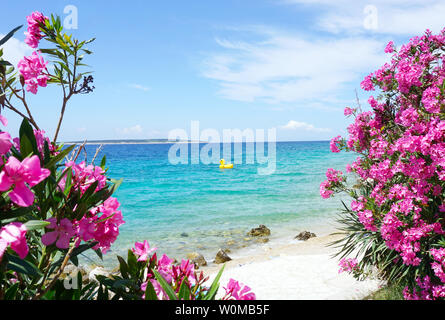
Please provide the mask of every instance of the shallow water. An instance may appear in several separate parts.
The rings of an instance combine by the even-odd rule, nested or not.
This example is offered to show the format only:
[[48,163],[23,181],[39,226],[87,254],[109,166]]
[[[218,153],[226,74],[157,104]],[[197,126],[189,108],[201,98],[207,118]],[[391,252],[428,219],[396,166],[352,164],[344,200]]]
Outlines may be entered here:
[[[307,228],[318,230],[328,228],[334,215],[341,207],[339,197],[324,201],[319,194],[319,185],[325,178],[326,169],[330,167],[345,172],[345,165],[354,159],[355,155],[346,153],[332,154],[329,149],[329,142],[321,142],[277,142],[276,147],[276,171],[269,175],[259,175],[257,169],[266,165],[254,164],[246,164],[246,159],[254,154],[247,152],[244,144],[242,149],[243,163],[237,165],[231,170],[219,170],[219,164],[184,164],[172,165],[167,158],[171,144],[126,144],[104,145],[95,163],[99,163],[102,156],[106,155],[109,175],[115,179],[125,179],[115,195],[119,200],[126,224],[121,227],[121,234],[113,246],[111,252],[105,256],[105,264],[115,261],[114,254],[122,255],[137,241],[147,240],[161,253],[165,253],[178,259],[183,258],[187,252],[199,251],[208,259],[213,258],[219,247],[239,248],[254,242],[245,240],[247,231],[263,223],[272,230],[272,240],[290,235]],[[86,145],[90,159],[96,149],[97,145]],[[235,162],[233,157],[226,162]]]

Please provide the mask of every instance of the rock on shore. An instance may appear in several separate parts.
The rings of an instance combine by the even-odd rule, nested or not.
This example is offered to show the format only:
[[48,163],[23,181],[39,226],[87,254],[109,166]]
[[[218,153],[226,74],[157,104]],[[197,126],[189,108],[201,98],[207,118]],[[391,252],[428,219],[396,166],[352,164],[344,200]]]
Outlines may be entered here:
[[308,231],[304,231],[300,233],[293,239],[295,239],[305,241],[311,238],[316,237],[316,234],[312,233]]
[[219,250],[216,255],[214,262],[214,263],[218,264],[226,262],[232,260],[227,254],[224,250],[220,249]]
[[188,253],[186,257],[187,257],[187,259],[192,261],[193,263],[199,267],[205,266],[207,265],[207,261],[205,259],[203,255],[197,252],[191,252],[193,253]]
[[258,237],[269,236],[271,233],[269,228],[268,228],[264,225],[259,225],[259,227],[251,229],[248,233],[248,235],[254,237]]

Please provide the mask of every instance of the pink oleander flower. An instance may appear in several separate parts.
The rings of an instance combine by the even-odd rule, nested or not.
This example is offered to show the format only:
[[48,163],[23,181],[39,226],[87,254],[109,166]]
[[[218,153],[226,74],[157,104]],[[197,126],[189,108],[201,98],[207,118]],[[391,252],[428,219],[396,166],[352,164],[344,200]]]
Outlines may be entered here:
[[338,145],[338,143],[341,138],[341,136],[336,136],[338,137],[333,138],[330,143],[330,148],[331,152],[335,153],[339,153],[340,152],[340,148],[339,150],[337,143]]
[[347,272],[349,273],[357,269],[358,269],[358,264],[357,259],[353,258],[344,258],[340,260],[339,265],[340,268],[338,273]]
[[44,152],[44,148],[45,142],[48,144],[48,148],[50,152],[50,153],[54,153],[56,148],[54,145],[50,140],[45,134],[45,131],[41,130],[38,130],[34,129],[34,134],[36,139],[37,147],[39,151],[43,156]]
[[[99,166],[90,165],[86,165],[85,160],[78,164],[72,161],[68,161],[65,165],[67,168],[71,168],[73,171],[72,183],[74,189],[80,189],[83,194],[87,190],[90,185],[97,181],[99,182],[95,191],[98,191],[105,187],[107,183],[107,177],[104,175],[105,171]],[[60,181],[59,186],[64,191],[66,178],[65,178]],[[117,201],[116,199],[112,201]]]
[[167,255],[163,254],[163,256],[158,260],[158,264],[157,268],[158,272],[162,275],[167,282],[170,283],[172,282],[173,268],[172,270],[173,264],[173,259],[170,259]]
[[330,182],[328,181],[323,181],[320,185],[320,195],[325,199],[329,198],[334,192],[333,191],[328,189],[330,186]]
[[394,50],[394,45],[393,41],[390,41],[386,46],[384,50],[385,53],[392,53]]
[[24,259],[27,255],[29,250],[26,239],[26,235],[27,229],[25,225],[18,222],[14,222],[7,225],[0,229],[0,262],[2,257],[8,246],[18,254],[21,259]]
[[157,248],[150,248],[149,244],[147,240],[144,240],[144,242],[137,242],[135,243],[135,247],[131,249],[135,254],[139,256],[138,261],[146,261],[149,259],[149,255],[154,252],[155,252]]
[[354,110],[349,107],[345,107],[344,111],[344,115],[347,116],[352,115],[354,111]]
[[195,271],[195,265],[190,260],[185,260],[184,258],[179,266],[172,265],[172,276],[180,282],[184,279],[182,278],[187,277],[190,284],[195,281],[195,275],[194,277]]
[[55,230],[46,233],[42,236],[41,240],[44,245],[48,246],[54,243],[58,248],[63,249],[68,249],[71,239],[76,233],[70,220],[66,218],[61,219],[59,223],[55,217],[45,220],[51,223],[46,228]]
[[50,175],[50,170],[40,167],[40,160],[38,156],[35,155],[25,159],[21,162],[13,156],[9,157],[8,161],[5,165],[3,170],[0,174],[0,191],[6,191],[12,188],[11,192],[9,194],[10,200],[19,206],[27,207],[33,204],[34,200],[34,193],[29,189],[36,185],[45,179]]
[[25,41],[29,46],[33,48],[37,48],[39,42],[43,37],[44,36],[41,32],[39,24],[44,22],[49,18],[45,17],[42,13],[36,11],[31,14],[31,15],[27,17],[28,27],[27,32],[25,32],[26,37]]
[[42,87],[46,87],[49,76],[43,73],[47,66],[48,62],[45,62],[39,51],[34,51],[30,57],[25,57],[21,60],[19,62],[17,66],[20,72],[24,79],[26,86],[26,90],[31,93],[36,94],[39,86]]
[[106,253],[110,249],[111,245],[115,242],[119,234],[119,227],[125,222],[123,219],[122,212],[118,209],[120,205],[116,198],[110,197],[102,204],[90,210],[88,214],[83,217],[80,221],[73,221],[73,225],[77,238],[76,246],[81,240],[86,241],[93,240],[97,242],[97,244],[94,249],[100,249],[102,253]]
[[10,134],[7,132],[0,132],[0,155],[4,155],[9,152],[10,148],[12,147],[12,143]]
[[224,300],[256,300],[256,296],[255,293],[251,292],[251,288],[233,279],[230,279],[227,285],[227,287],[224,287],[226,293],[223,299]]

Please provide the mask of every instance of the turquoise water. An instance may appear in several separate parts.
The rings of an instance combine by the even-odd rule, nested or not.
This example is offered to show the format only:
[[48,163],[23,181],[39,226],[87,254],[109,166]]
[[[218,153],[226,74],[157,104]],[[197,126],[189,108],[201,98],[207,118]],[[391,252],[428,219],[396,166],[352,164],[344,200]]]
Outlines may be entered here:
[[[308,228],[322,227],[340,209],[340,198],[324,200],[319,196],[319,185],[325,178],[326,169],[330,167],[344,171],[346,163],[351,162],[355,155],[343,153],[334,154],[329,151],[329,142],[279,142],[276,146],[276,172],[270,175],[259,175],[257,171],[259,164],[245,164],[246,151],[243,147],[243,164],[236,164],[233,170],[220,170],[217,164],[170,164],[168,158],[169,144],[105,144],[98,158],[106,154],[110,177],[125,179],[115,195],[120,202],[126,224],[121,227],[121,233],[107,258],[116,254],[124,254],[137,241],[147,240],[161,252],[180,259],[188,252],[199,251],[207,257],[213,256],[219,247],[242,248],[251,242],[244,239],[248,230],[261,224],[268,226],[272,231],[272,238],[283,236]],[[87,145],[88,154],[93,154],[97,146]]]

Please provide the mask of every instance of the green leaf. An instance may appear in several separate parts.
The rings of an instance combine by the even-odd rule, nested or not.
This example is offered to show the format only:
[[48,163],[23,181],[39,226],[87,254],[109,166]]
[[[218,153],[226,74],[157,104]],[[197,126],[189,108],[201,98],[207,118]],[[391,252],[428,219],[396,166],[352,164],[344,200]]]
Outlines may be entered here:
[[158,300],[158,298],[155,290],[150,280],[147,280],[147,284],[145,292],[145,300]]
[[32,126],[29,123],[27,119],[23,119],[19,130],[20,144],[20,151],[23,158],[24,158],[32,154],[39,155],[40,155],[37,146],[37,144]]
[[74,144],[64,149],[58,154],[51,159],[45,166],[45,168],[51,168],[57,164],[59,162],[75,148],[77,146]]
[[7,253],[6,256],[8,260],[7,268],[14,271],[18,272],[18,273],[27,275],[35,277],[36,276],[42,276],[42,274],[40,270],[35,266],[29,262],[25,260],[20,259],[18,256],[12,255]]
[[95,192],[98,185],[99,181],[95,181],[89,186],[82,196],[79,203],[86,202],[91,195]]
[[68,195],[73,185],[72,182],[72,168],[68,168],[66,171],[66,177],[67,175],[65,182],[65,188],[64,192],[65,196],[69,196]]
[[104,155],[101,161],[100,167],[103,169],[105,169],[106,161],[106,156]]
[[113,185],[110,190],[111,195],[112,194],[119,188],[123,181],[123,178],[122,178],[118,180],[114,179],[111,179],[111,181],[113,184]]
[[127,260],[128,266],[128,270],[131,275],[137,276],[138,268],[137,259],[132,250],[128,250],[128,255]]
[[129,268],[127,264],[124,259],[120,256],[117,256],[118,262],[119,260],[120,267],[120,271],[123,278],[127,279],[129,278],[128,274],[129,270]]
[[173,289],[162,276],[163,275],[160,275],[158,271],[154,270],[152,270],[157,280],[170,299],[171,300],[178,300],[178,298],[175,293],[175,292]]
[[17,282],[9,288],[7,290],[4,297],[4,300],[14,300],[15,297],[18,290],[19,284],[19,282]]
[[97,250],[94,250],[97,256],[102,260],[103,260],[103,255],[101,250],[99,249],[95,249]]
[[178,298],[181,300],[190,300],[190,290],[187,277],[185,277],[182,281],[178,294]]
[[204,298],[204,300],[214,300],[214,299],[219,288],[219,281],[222,275],[223,271],[225,267],[225,263],[222,268],[220,270],[212,283],[208,292]]
[[32,220],[28,221],[24,224],[28,231],[33,230],[40,229],[44,228],[50,224],[50,222],[39,220]]
[[8,220],[23,216],[27,214],[32,212],[33,208],[31,207],[21,207],[13,210],[9,210],[6,212],[2,213],[2,214],[0,222],[3,224],[7,223],[6,220]]
[[0,40],[0,46],[7,42],[23,25],[21,25],[17,27],[11,31],[4,37]]

